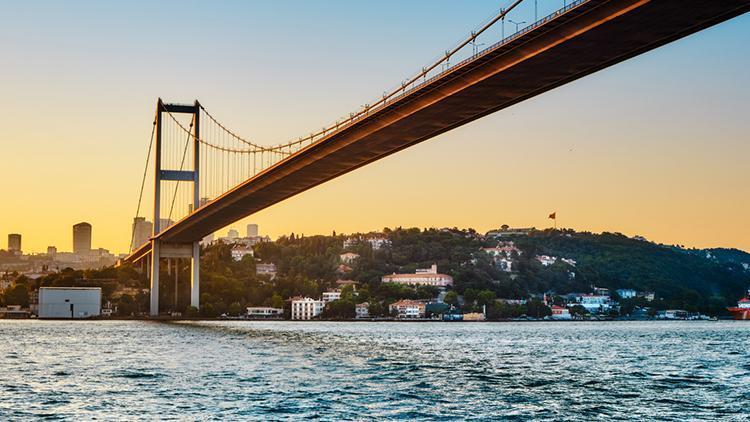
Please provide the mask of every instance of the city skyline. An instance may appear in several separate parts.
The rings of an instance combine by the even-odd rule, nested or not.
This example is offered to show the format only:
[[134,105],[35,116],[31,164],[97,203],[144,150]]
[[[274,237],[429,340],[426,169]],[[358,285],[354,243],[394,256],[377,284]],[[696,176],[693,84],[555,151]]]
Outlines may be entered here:
[[[281,12],[267,3],[223,3],[208,13],[201,5],[177,11],[175,22],[156,27],[175,4],[158,4],[145,16],[131,5],[78,5],[70,10],[51,3],[40,12],[20,3],[6,9],[0,34],[9,38],[8,73],[12,84],[3,87],[2,123],[5,128],[0,175],[6,182],[6,205],[0,212],[0,233],[23,233],[25,251],[42,252],[50,245],[67,245],[71,225],[85,219],[95,226],[94,243],[117,253],[127,251],[140,178],[155,97],[179,101],[200,100],[237,131],[268,145],[309,132],[376,96],[425,64],[495,10],[496,2],[482,1],[467,5],[441,2],[358,4],[289,2],[284,16],[295,25],[271,26]],[[657,242],[698,247],[724,246],[750,250],[750,229],[743,218],[750,206],[746,191],[748,147],[744,119],[749,91],[743,75],[750,61],[741,51],[750,34],[750,18],[743,16],[483,119],[321,186],[250,217],[273,238],[290,232],[312,234],[364,232],[390,227],[471,227],[484,232],[500,225],[550,227],[549,213],[557,211],[560,227],[641,235]],[[196,45],[152,46],[152,37],[125,31],[134,23],[153,31],[176,31],[184,19],[193,19],[205,13],[213,19],[196,43],[202,53],[198,65],[187,69],[183,62]],[[393,21],[384,33],[362,34],[371,21]],[[335,44],[347,51],[347,57],[312,54]],[[347,16],[335,30],[324,25],[326,15]],[[408,26],[404,23],[426,12],[433,23]],[[427,206],[416,198],[434,198],[435,204]],[[44,103],[35,98],[46,89]],[[278,54],[287,50],[295,59]],[[245,227],[246,219],[231,226]],[[61,47],[51,48],[53,38]],[[152,219],[148,210],[140,215]]]

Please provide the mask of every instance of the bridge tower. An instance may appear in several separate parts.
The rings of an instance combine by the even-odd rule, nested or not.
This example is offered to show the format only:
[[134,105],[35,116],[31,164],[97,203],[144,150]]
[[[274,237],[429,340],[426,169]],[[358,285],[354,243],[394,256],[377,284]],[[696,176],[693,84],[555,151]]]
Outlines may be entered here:
[[[196,100],[193,105],[173,104],[166,104],[159,98],[157,104],[156,121],[155,170],[154,207],[150,277],[150,316],[159,316],[159,282],[160,258],[177,259],[186,258],[191,260],[191,305],[199,309],[200,281],[199,271],[200,265],[200,242],[196,241],[189,243],[169,243],[159,240],[156,236],[165,229],[161,227],[160,203],[161,199],[161,181],[193,182],[193,193],[192,210],[197,209],[200,205],[200,114],[200,103]],[[165,112],[175,114],[193,114],[193,130],[192,134],[193,150],[193,170],[186,170],[166,169],[162,168],[162,117]]]

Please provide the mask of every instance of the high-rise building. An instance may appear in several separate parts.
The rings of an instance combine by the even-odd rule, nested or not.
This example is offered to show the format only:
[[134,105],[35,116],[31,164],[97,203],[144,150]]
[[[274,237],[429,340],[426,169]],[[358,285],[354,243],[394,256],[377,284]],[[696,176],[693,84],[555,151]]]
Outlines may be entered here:
[[47,255],[54,258],[56,256],[57,252],[57,248],[54,246],[48,246],[47,249]]
[[233,229],[229,229],[227,237],[230,239],[235,239],[239,238],[239,233],[237,230]]
[[21,234],[9,234],[8,237],[8,251],[13,252],[20,252],[22,251],[21,246],[22,248],[22,239]]
[[247,227],[247,237],[257,237],[259,234],[259,228],[257,224],[248,224]]
[[92,227],[90,223],[82,222],[73,226],[73,253],[82,255],[89,254],[91,250],[92,238]]
[[167,218],[160,218],[159,223],[159,232],[162,232],[171,226],[175,223],[174,220]]
[[133,222],[132,233],[133,238],[132,240],[131,251],[134,250],[144,244],[148,241],[152,234],[153,228],[153,223],[147,220],[143,217],[136,217]]

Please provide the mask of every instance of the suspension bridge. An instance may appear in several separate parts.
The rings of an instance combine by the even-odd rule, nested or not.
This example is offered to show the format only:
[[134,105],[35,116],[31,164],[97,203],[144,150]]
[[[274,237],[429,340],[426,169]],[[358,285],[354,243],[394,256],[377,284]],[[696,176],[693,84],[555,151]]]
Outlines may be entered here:
[[[151,315],[158,315],[160,262],[164,259],[190,259],[191,305],[200,307],[200,240],[223,227],[329,180],[462,125],[691,34],[750,11],[750,0],[541,0],[514,0],[437,60],[370,103],[322,129],[280,145],[265,146],[234,133],[207,111],[202,104],[171,104],[158,100],[136,217],[140,214],[146,175],[152,164],[154,180],[153,233],[142,245],[131,240],[131,253],[123,262],[147,264],[151,282]],[[541,2],[547,7],[556,2],[555,9],[540,17],[537,10]],[[507,22],[515,31],[506,30]]]

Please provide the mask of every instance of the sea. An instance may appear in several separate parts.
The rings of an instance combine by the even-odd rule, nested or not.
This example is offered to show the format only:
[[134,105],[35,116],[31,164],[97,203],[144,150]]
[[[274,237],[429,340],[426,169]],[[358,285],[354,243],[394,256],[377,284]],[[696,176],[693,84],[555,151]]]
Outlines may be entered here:
[[735,321],[631,322],[501,322],[495,323],[391,322],[189,321],[181,322],[0,320],[0,420],[452,420],[669,420],[750,421],[750,322]]

